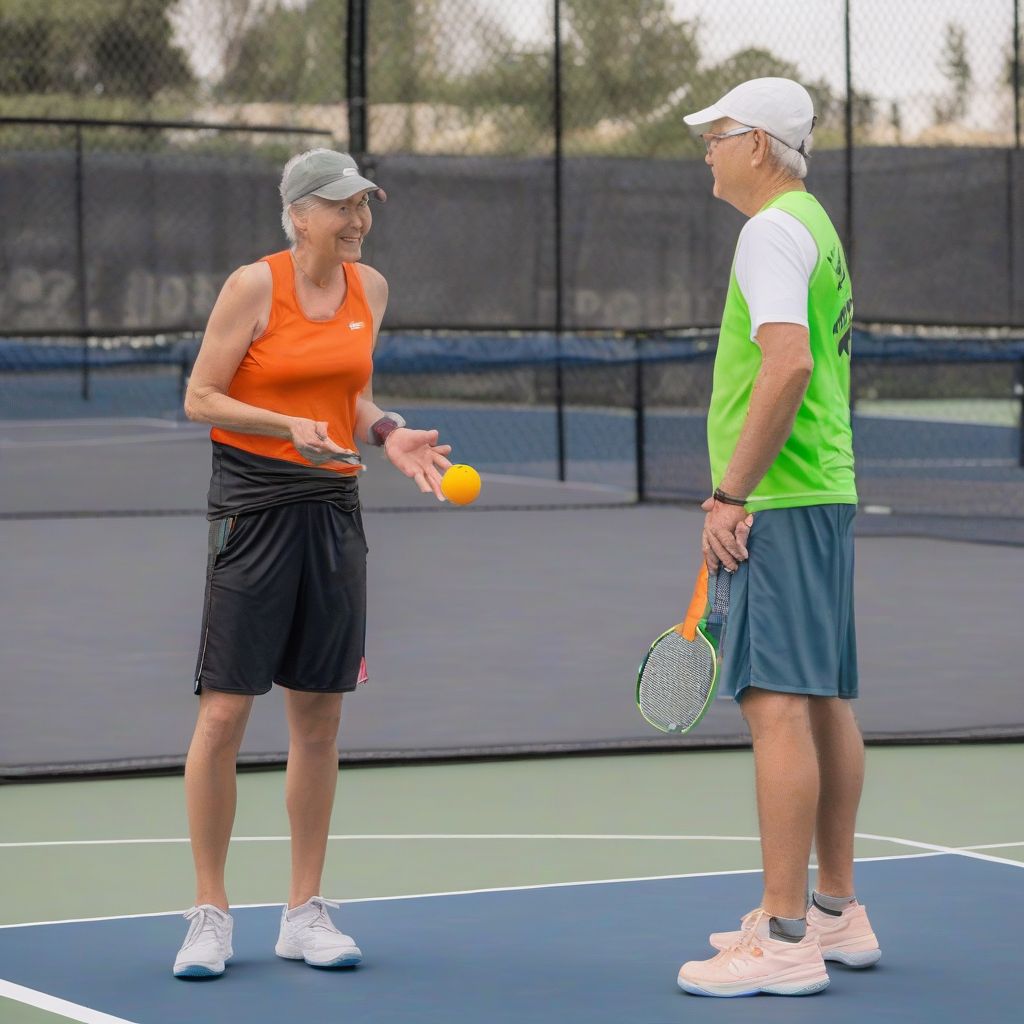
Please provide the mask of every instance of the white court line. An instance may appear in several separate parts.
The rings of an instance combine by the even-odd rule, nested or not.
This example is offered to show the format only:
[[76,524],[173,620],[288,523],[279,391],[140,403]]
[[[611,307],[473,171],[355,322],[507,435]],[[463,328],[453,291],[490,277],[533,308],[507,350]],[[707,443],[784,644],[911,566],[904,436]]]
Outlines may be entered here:
[[970,847],[959,848],[921,842],[895,837],[856,832],[854,837],[859,838],[882,841],[914,848],[934,851],[939,853],[950,854],[970,859],[974,859],[1011,866],[1024,869],[1024,862],[1005,858],[996,857],[976,852]]
[[[542,834],[530,833],[429,833],[403,834],[384,833],[380,834],[332,834],[327,837],[331,841],[494,841],[616,841],[665,842],[705,841],[710,842],[759,842],[759,837],[700,834],[687,835],[673,834],[591,834],[569,833]],[[4,842],[0,844],[0,849],[137,845],[182,845],[190,843],[188,837],[151,837],[139,838]],[[978,850],[1024,846],[1024,842],[1014,842],[954,847],[923,843],[905,839],[857,832],[856,837],[931,850],[938,853],[968,856]],[[231,838],[231,843],[268,843],[289,842],[290,836],[236,836]],[[1018,862],[977,854],[978,858],[1013,864]]]
[[1024,846],[1024,841],[1017,841],[1015,842],[1010,842],[987,844],[982,844],[960,847],[959,849],[965,851],[971,851],[1017,847]]
[[[498,834],[443,834],[333,834],[328,836],[328,840],[341,841],[433,840],[446,841],[479,840],[523,840],[654,841],[694,841],[759,842],[759,837],[741,836],[657,834]],[[11,842],[0,843],[0,848],[73,847],[82,846],[188,844],[188,837],[146,838]],[[238,836],[231,839],[232,843],[289,842],[290,836]]]
[[[691,841],[726,842],[759,842],[758,837],[743,836],[655,834],[588,834],[570,833],[548,834],[520,833],[438,833],[422,834],[330,834],[327,839],[337,841],[465,841],[469,840],[500,841],[615,841],[668,842]],[[1022,867],[1023,862],[982,854],[977,850],[1024,846],[1024,842],[1016,843],[984,844],[975,846],[953,847],[876,834],[857,832],[856,838],[883,842],[936,852]],[[188,844],[188,837],[115,839],[6,842],[0,844],[0,849],[56,847],[80,847],[87,846]],[[288,842],[289,836],[238,836],[231,839],[232,843],[265,843]]]
[[[625,884],[641,882],[713,877],[762,873],[760,868],[696,872],[651,876],[641,876],[496,887],[399,895],[337,899],[338,903],[349,904],[424,899],[598,885]],[[56,925],[91,923],[161,917],[180,917],[184,912],[180,910],[28,922],[0,925],[0,931],[23,928]],[[946,855],[943,851],[855,858],[856,863],[925,859]],[[231,904],[231,910],[280,908],[283,904],[279,901],[271,903]]]
[[125,1019],[114,1016],[25,987],[0,979],[0,996],[47,1011],[57,1013],[68,1019],[88,1024],[135,1024]]

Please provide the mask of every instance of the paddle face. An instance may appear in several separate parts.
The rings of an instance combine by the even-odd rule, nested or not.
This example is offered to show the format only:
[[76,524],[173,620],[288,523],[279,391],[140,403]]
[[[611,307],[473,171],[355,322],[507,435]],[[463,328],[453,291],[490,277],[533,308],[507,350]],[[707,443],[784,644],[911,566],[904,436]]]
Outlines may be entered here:
[[712,643],[699,629],[693,641],[688,641],[674,628],[665,632],[653,643],[640,668],[637,687],[637,703],[643,717],[661,732],[682,734],[693,728],[704,715],[712,697],[718,671],[717,658]]
[[637,684],[636,701],[641,714],[654,727],[665,733],[685,734],[700,722],[713,700],[719,675],[719,655],[728,608],[731,577],[724,571],[709,579],[703,568],[685,621],[665,632],[654,641],[640,667]]

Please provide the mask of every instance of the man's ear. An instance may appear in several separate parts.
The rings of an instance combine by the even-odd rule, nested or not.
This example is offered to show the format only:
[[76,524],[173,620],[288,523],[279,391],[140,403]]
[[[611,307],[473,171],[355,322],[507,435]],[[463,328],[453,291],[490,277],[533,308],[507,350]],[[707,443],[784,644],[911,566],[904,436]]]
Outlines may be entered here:
[[757,168],[761,166],[768,154],[768,135],[760,129],[756,129],[751,133],[754,139],[754,149],[751,158],[751,166]]

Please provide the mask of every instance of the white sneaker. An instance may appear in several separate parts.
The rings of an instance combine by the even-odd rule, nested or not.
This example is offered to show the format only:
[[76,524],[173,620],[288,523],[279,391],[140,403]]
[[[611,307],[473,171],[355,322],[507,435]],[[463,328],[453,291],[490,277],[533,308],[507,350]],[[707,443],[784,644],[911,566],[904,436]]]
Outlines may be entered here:
[[182,915],[191,922],[187,935],[174,963],[173,973],[176,977],[185,978],[215,977],[224,973],[225,963],[233,954],[231,942],[233,926],[232,916],[212,905],[206,904],[193,907]]
[[362,955],[353,938],[340,932],[333,923],[327,912],[326,907],[337,908],[340,904],[317,896],[312,898],[306,903],[289,911],[287,905],[283,908],[279,937],[274,950],[279,957],[302,960],[312,966],[326,968],[355,966],[361,962]]

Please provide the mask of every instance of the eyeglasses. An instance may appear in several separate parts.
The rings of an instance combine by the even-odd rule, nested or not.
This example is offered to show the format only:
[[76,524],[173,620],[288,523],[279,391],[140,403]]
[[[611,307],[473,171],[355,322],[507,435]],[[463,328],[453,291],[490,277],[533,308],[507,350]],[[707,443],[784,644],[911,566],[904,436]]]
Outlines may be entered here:
[[720,140],[745,134],[756,130],[755,128],[746,126],[741,126],[725,132],[719,133],[703,133],[701,136],[705,144],[707,153],[710,153],[716,144]]

